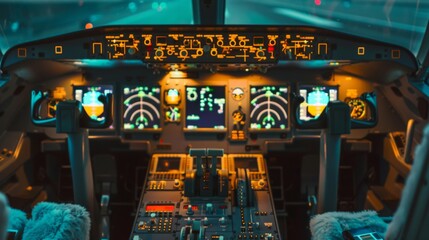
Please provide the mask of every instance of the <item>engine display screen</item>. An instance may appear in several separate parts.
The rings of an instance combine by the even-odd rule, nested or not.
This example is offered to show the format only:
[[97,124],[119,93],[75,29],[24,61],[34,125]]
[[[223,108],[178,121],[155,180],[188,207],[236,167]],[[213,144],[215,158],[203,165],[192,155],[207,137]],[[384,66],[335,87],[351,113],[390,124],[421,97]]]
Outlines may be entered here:
[[160,102],[161,91],[159,86],[135,86],[131,87],[123,87],[123,130],[155,130],[160,129],[161,121],[160,106],[161,108],[161,100]]
[[195,130],[201,129],[202,130],[221,130],[225,129],[225,109],[226,105],[225,92],[225,86],[186,86],[186,107],[185,128]]
[[100,85],[98,86],[74,86],[73,91],[74,99],[80,101],[85,112],[93,119],[100,121],[104,120],[103,111],[104,113],[104,107],[103,103],[98,100],[101,95],[106,95],[110,93],[113,94],[113,86],[109,85]]
[[177,170],[177,171],[180,170],[181,157],[159,157],[158,160],[156,170],[158,172],[167,172]]
[[299,93],[304,99],[304,103],[301,103],[300,108],[299,119],[306,121],[316,119],[324,110],[327,104],[331,101],[338,100],[338,86],[300,86]]
[[248,169],[252,172],[257,172],[259,171],[257,158],[255,157],[235,157],[234,160],[236,170],[238,168],[244,168]]
[[250,128],[253,129],[267,130],[272,129],[286,129],[288,126],[288,86],[250,86]]

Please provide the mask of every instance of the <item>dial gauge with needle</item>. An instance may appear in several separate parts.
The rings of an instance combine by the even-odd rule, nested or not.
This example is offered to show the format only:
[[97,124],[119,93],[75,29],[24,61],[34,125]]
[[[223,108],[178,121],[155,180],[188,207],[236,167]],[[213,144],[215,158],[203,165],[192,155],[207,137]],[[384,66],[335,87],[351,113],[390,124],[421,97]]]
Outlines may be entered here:
[[350,108],[350,115],[352,119],[363,119],[366,115],[366,103],[362,100],[358,98],[353,98],[355,99],[351,99],[347,102]]

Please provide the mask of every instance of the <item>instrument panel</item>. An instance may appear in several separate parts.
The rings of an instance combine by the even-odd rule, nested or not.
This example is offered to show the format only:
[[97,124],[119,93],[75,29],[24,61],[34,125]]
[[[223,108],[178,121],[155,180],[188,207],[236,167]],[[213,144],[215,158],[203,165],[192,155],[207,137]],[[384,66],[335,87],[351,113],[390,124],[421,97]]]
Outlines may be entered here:
[[[298,114],[300,120],[309,121],[317,119],[329,102],[341,99],[350,106],[350,115],[352,119],[363,120],[370,119],[372,114],[367,102],[358,97],[359,89],[341,89],[341,85],[315,84],[287,84],[270,81],[265,84],[258,84],[253,81],[248,82],[244,80],[235,84],[226,84],[222,85],[205,82],[185,81],[181,84],[174,86],[170,84],[166,85],[165,80],[146,83],[133,83],[97,85],[73,85],[73,95],[74,99],[81,101],[83,108],[92,119],[103,120],[103,104],[97,99],[102,94],[113,93],[115,97],[115,121],[110,128],[132,133],[145,132],[162,132],[166,126],[178,126],[185,132],[216,132],[227,133],[231,141],[244,141],[248,138],[248,134],[262,132],[288,132],[291,127],[291,114]],[[303,97],[304,101],[300,104],[299,111],[295,113],[289,104],[294,94]],[[51,98],[46,104],[46,115],[54,115],[54,108],[52,104],[59,101],[51,91]],[[341,96],[340,92],[345,92],[347,96]],[[56,92],[61,87],[57,87]]]
[[[276,140],[284,141],[301,134],[319,134],[315,131],[306,133],[294,127],[295,115],[302,121],[313,121],[322,113],[329,101],[339,100],[347,102],[353,109],[350,113],[351,119],[367,121],[375,113],[367,107],[368,102],[360,97],[363,93],[374,91],[374,87],[361,76],[346,73],[354,71],[337,71],[337,65],[345,63],[344,68],[354,61],[374,60],[374,56],[388,65],[393,61],[405,65],[410,65],[407,52],[399,48],[401,57],[397,59],[396,47],[369,40],[357,42],[355,38],[329,31],[313,28],[259,26],[255,27],[180,27],[173,28],[162,26],[156,29],[145,26],[137,27],[105,27],[30,43],[11,49],[2,60],[2,68],[7,75],[7,67],[18,63],[27,64],[27,60],[44,57],[40,64],[57,64],[77,74],[76,79],[65,77],[50,85],[51,89],[58,88],[52,94],[52,98],[46,106],[48,116],[55,116],[55,104],[71,96],[82,101],[83,107],[89,116],[101,120],[102,116],[98,95],[113,92],[114,122],[108,131],[93,130],[91,134],[114,135],[133,140],[143,140],[150,152],[186,152],[189,146],[201,146],[207,140],[216,147],[225,148],[229,152],[253,151],[260,152],[265,150]],[[297,96],[303,97],[304,101],[298,109],[292,109],[292,101]],[[69,88],[70,84],[75,87],[75,92]]]
[[[122,104],[118,114],[121,118],[121,129],[128,132],[162,131],[162,127],[167,124],[174,123],[179,124],[183,122],[183,131],[202,131],[225,132],[229,129],[236,131],[264,132],[283,131],[288,131],[290,126],[289,112],[290,86],[286,85],[247,85],[247,92],[239,88],[235,88],[227,92],[226,86],[206,85],[185,85],[184,89],[174,88],[164,89],[160,86],[153,86],[141,84],[137,85],[131,85],[127,84],[114,91],[119,91]],[[314,120],[322,113],[328,102],[339,99],[339,86],[317,85],[299,85],[299,94],[304,98],[304,102],[300,104],[299,118],[305,121]],[[74,99],[81,101],[83,108],[91,118],[100,120],[103,112],[103,104],[96,99],[102,94],[114,93],[113,87],[109,85],[95,85],[91,86],[74,86]],[[365,101],[359,98],[346,97],[345,101],[350,107],[350,118],[355,119],[368,119],[370,112]],[[234,101],[239,104],[237,109],[228,109],[227,101]],[[180,91],[186,93],[182,102]],[[228,118],[232,118],[232,124],[228,125]]]
[[209,239],[254,239],[277,240],[281,239],[279,226],[276,219],[266,167],[266,162],[261,154],[224,154],[222,149],[190,149],[189,154],[153,154],[149,170],[130,238],[132,240],[154,239],[179,240],[196,239],[200,240]]
[[415,60],[412,53],[403,48],[375,41],[317,28],[293,26],[282,27],[278,26],[222,26],[210,27],[196,26],[192,27],[182,26],[171,27],[165,26],[120,26],[116,27],[101,27],[52,38],[49,42],[42,40],[14,47],[7,52],[1,66],[2,71],[16,63],[30,59],[49,59],[61,61],[68,61],[72,59],[99,60],[140,60],[146,64],[231,64],[235,63],[272,65],[282,61],[301,61],[318,60],[327,61],[327,65],[337,65],[344,61],[362,61],[375,59],[379,61],[386,60],[400,63],[411,68],[415,68]]
[[[295,129],[293,120],[297,116],[302,121],[317,121],[330,101],[345,101],[350,109],[350,117],[354,120],[371,121],[377,113],[376,103],[364,97],[366,92],[374,92],[374,86],[365,75],[354,74],[361,63],[372,62],[371,67],[364,71],[371,72],[374,66],[402,66],[404,72],[413,70],[416,64],[413,55],[403,48],[365,39],[361,39],[321,29],[296,27],[165,27],[144,27],[105,27],[20,45],[10,49],[2,60],[1,69],[6,75],[10,69],[38,63],[55,72],[55,65],[61,66],[60,71],[54,73],[57,87],[44,107],[47,116],[55,117],[55,104],[71,96],[80,102],[87,115],[95,120],[102,121],[104,107],[99,97],[113,92],[114,121],[107,134],[120,136],[122,140],[130,142],[130,147],[145,151],[152,157],[130,240],[155,239],[281,239],[275,214],[265,159],[261,153],[284,151],[296,136],[320,135],[319,129]],[[296,109],[291,107],[297,95],[304,100]],[[348,116],[346,106],[343,116]],[[54,84],[48,80],[46,85]],[[69,74],[57,74],[62,71]]]

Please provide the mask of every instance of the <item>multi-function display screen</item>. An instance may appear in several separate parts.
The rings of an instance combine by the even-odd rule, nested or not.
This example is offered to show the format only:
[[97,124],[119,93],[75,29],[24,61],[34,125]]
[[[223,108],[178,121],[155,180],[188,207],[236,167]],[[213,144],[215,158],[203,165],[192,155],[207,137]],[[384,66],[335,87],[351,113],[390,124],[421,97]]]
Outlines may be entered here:
[[161,103],[160,99],[161,91],[159,86],[135,86],[131,87],[123,87],[123,129],[128,130],[155,130],[161,128],[161,116],[160,111]]
[[299,119],[306,121],[316,119],[324,110],[327,104],[331,101],[338,100],[338,86],[300,86],[299,94],[304,98],[304,102],[300,106]]
[[224,86],[186,86],[186,107],[185,128],[188,129],[198,130],[199,129],[218,130],[225,129],[225,113],[226,109],[225,88]]
[[288,126],[288,86],[250,86],[250,128],[253,129],[269,130],[280,129],[286,129]]
[[74,86],[73,91],[74,99],[80,101],[84,110],[91,118],[100,121],[105,119],[103,115],[104,111],[104,107],[103,103],[98,99],[102,95],[106,95],[110,93],[113,94],[113,86],[109,85],[102,85],[98,86]]

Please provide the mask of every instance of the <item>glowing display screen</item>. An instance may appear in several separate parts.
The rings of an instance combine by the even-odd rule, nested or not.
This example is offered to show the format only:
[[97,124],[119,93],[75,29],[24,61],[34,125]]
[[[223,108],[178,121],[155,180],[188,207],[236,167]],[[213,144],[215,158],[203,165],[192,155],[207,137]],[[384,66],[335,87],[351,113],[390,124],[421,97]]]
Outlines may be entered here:
[[148,212],[173,212],[175,208],[174,205],[146,205],[145,211]]
[[288,86],[251,86],[250,97],[250,129],[261,129],[265,130],[272,129],[286,129],[288,126]]
[[123,87],[123,129],[128,130],[149,130],[160,129],[160,108],[161,104],[160,97],[161,93],[160,87],[138,86],[133,87]]
[[167,172],[176,170],[180,170],[180,164],[181,158],[179,157],[160,157],[162,158],[158,158],[158,161],[156,169],[157,172]]
[[100,102],[98,98],[102,95],[106,95],[109,93],[113,94],[113,86],[107,85],[101,86],[74,86],[73,90],[74,92],[74,99],[80,101],[85,111],[91,118],[99,121],[104,120],[103,111],[104,113],[104,106],[102,102]]
[[259,171],[258,165],[257,158],[253,157],[236,157],[235,159],[234,157],[235,168],[246,168],[250,170],[251,172],[255,172]]
[[338,86],[300,86],[299,94],[304,98],[304,102],[300,106],[300,120],[308,121],[317,118],[324,110],[327,104],[331,101],[338,100]]
[[225,129],[225,86],[186,86],[186,109],[185,128],[190,129]]

